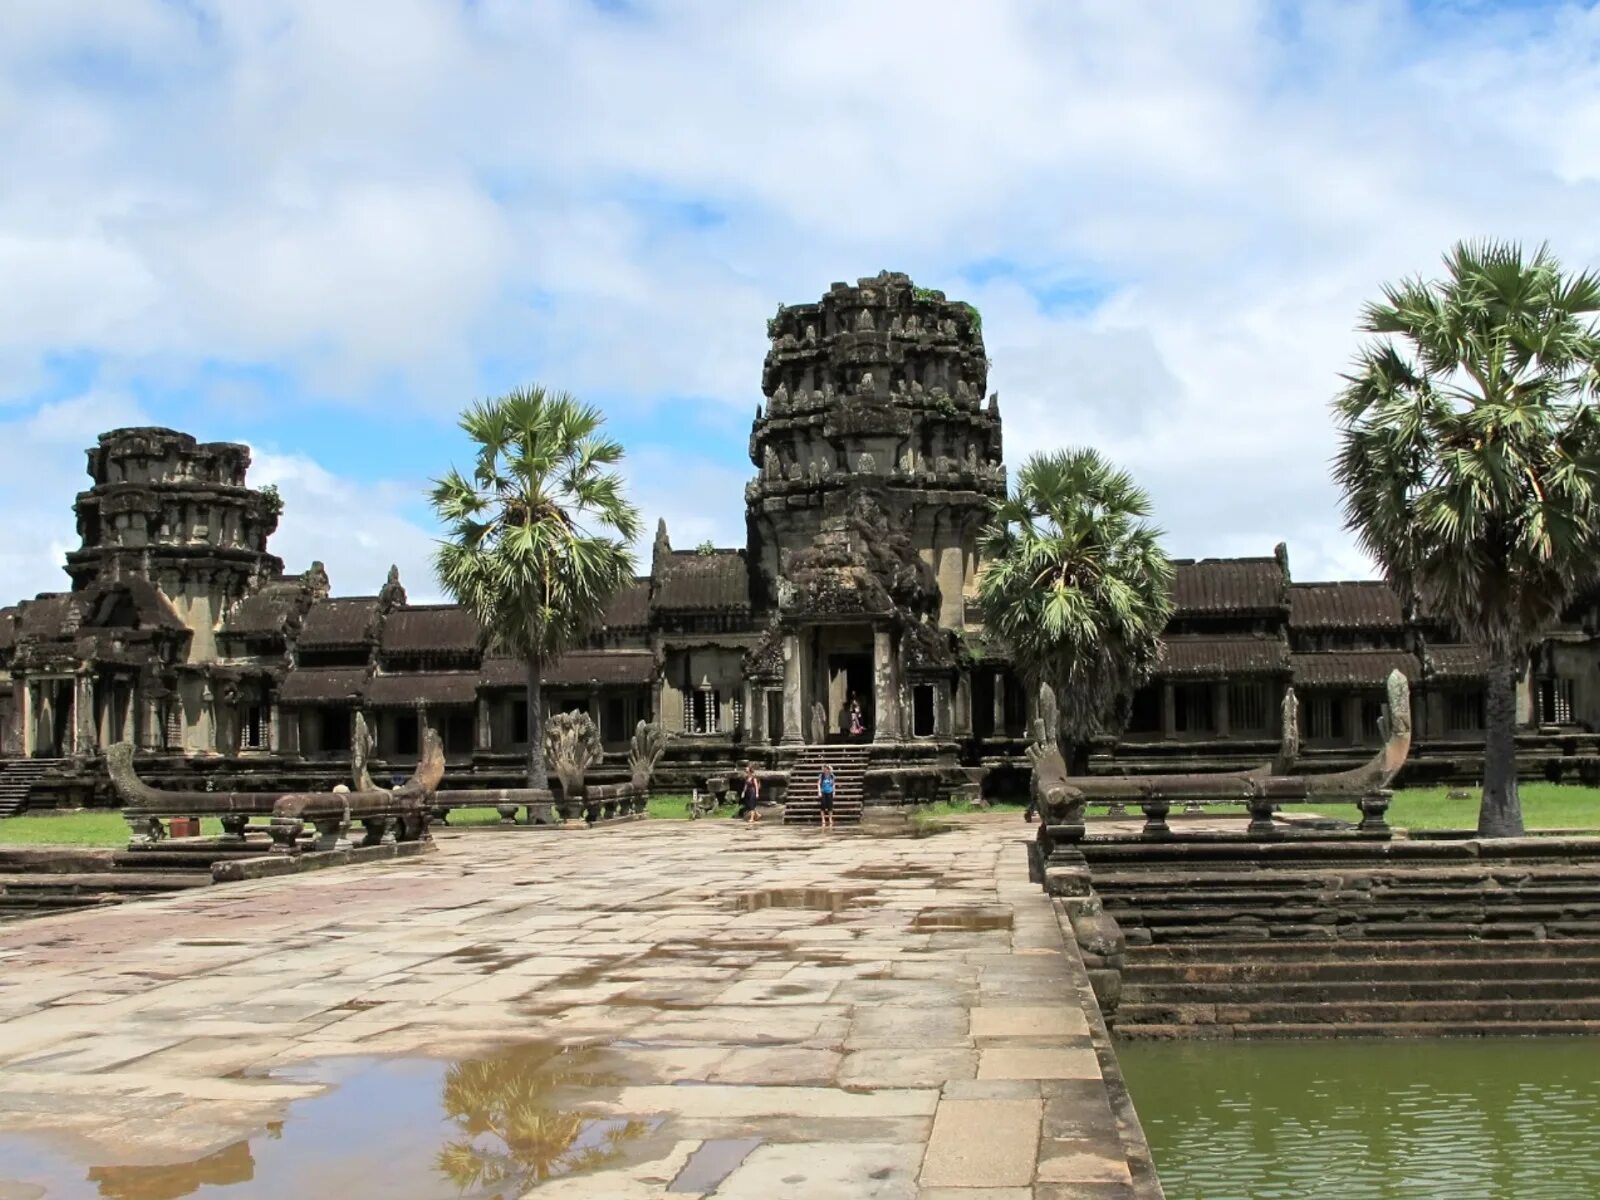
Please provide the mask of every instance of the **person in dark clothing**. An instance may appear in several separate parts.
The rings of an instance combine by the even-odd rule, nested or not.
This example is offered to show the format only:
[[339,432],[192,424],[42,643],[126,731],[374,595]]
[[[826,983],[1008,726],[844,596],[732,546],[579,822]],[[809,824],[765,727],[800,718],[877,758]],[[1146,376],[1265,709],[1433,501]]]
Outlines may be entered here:
[[759,811],[760,799],[760,782],[753,765],[748,763],[740,794],[740,814],[746,818],[747,823],[752,824],[761,819]]

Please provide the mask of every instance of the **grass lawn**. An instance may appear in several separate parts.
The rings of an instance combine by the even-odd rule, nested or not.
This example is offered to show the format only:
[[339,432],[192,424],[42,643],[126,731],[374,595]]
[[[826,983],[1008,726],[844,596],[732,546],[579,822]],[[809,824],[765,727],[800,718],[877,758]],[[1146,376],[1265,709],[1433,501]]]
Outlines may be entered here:
[[[58,813],[47,812],[0,819],[0,845],[69,845],[93,847],[115,847],[127,844],[130,831],[119,813],[113,811],[81,810]],[[1478,789],[1419,788],[1396,791],[1388,819],[1397,828],[1424,830],[1473,829],[1476,825],[1479,800]],[[1527,782],[1520,788],[1526,828],[1600,830],[1600,788]],[[913,808],[911,818],[917,821],[935,821],[953,816],[985,811],[1020,812],[1024,806],[1021,802],[1000,802],[985,810],[957,800]],[[646,812],[652,819],[688,819],[688,795],[663,795],[650,798]],[[449,820],[452,828],[498,824],[498,812],[492,806],[454,810]],[[202,822],[202,833],[211,837],[221,833],[220,822],[209,817]],[[1355,816],[1341,812],[1339,806],[1312,806],[1329,816]],[[715,816],[726,820],[738,813],[735,805],[724,805]],[[1450,789],[1467,792],[1468,799],[1447,799]],[[1103,814],[1103,806],[1091,806],[1090,815]]]
[[[58,813],[45,812],[0,819],[0,845],[68,845],[94,847],[117,847],[127,845],[131,832],[119,811],[78,810]],[[202,820],[202,834],[212,836],[222,834],[220,822],[213,817]]]
[[[1529,829],[1600,829],[1600,788],[1529,781],[1521,784],[1519,790],[1525,825]],[[1396,827],[1424,830],[1455,829],[1472,829],[1476,828],[1480,798],[1480,789],[1417,788],[1397,790],[1387,819]],[[1450,790],[1465,792],[1469,798],[1453,800],[1446,798]]]

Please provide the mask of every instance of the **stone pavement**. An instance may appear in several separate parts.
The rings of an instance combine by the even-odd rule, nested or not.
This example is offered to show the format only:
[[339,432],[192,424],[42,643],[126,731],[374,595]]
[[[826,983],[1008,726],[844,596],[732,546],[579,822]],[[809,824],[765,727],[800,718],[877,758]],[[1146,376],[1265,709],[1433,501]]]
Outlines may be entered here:
[[[1159,1197],[1073,948],[1064,947],[1055,911],[1026,871],[1027,826],[1007,813],[921,839],[724,822],[652,822],[599,831],[490,830],[440,834],[440,852],[415,859],[249,883],[0,927],[0,1197],[185,1194],[138,1184],[155,1170],[206,1183],[250,1181],[219,1195],[288,1196],[281,1161],[324,1163],[319,1191],[421,1198],[479,1194],[491,1174],[550,1200],[716,1195],[720,1200],[847,1197],[917,1200],[1073,1200]],[[355,1131],[331,1150],[323,1124],[356,1130],[363,1120],[379,1130],[369,1145]],[[339,1155],[403,1175],[380,1189]],[[78,1191],[87,1164],[93,1181],[121,1171],[120,1191]],[[355,1064],[370,1072],[366,1089],[340,1082]]]

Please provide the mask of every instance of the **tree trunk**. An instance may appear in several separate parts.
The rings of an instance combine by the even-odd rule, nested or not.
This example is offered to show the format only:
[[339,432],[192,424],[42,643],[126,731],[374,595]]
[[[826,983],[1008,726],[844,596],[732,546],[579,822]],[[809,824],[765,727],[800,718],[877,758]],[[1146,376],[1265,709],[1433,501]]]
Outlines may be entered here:
[[542,694],[542,665],[530,658],[527,663],[526,700],[528,717],[528,784],[529,788],[548,789],[548,776],[545,757]]
[[1524,827],[1518,790],[1515,735],[1515,705],[1520,656],[1496,652],[1492,658],[1486,681],[1484,770],[1482,798],[1477,833],[1483,837],[1511,837],[1524,835]]

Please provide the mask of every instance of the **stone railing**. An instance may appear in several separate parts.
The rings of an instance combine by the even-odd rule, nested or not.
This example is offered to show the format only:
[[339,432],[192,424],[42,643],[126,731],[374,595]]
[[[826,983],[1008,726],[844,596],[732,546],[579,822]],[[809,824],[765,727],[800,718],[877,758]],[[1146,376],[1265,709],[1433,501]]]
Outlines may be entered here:
[[262,819],[275,851],[294,855],[307,848],[301,841],[308,827],[315,831],[309,847],[320,851],[349,849],[348,833],[353,822],[360,822],[366,830],[362,845],[427,840],[433,798],[444,769],[444,750],[436,732],[427,730],[422,755],[410,780],[393,790],[375,788],[352,791],[344,785],[325,793],[169,791],[151,787],[139,779],[134,768],[134,746],[121,742],[106,750],[107,768],[132,834],[131,846],[150,846],[166,838],[165,817],[219,817],[224,828],[223,845],[243,845],[252,819]]
[[1369,762],[1353,770],[1325,775],[1288,775],[1297,749],[1295,701],[1292,689],[1285,698],[1284,743],[1276,762],[1248,772],[1105,778],[1068,777],[1052,734],[1055,705],[1047,687],[1040,690],[1041,721],[1036,721],[1029,753],[1034,762],[1033,797],[1041,817],[1039,843],[1046,860],[1066,865],[1078,857],[1074,847],[1085,837],[1084,812],[1086,804],[1137,805],[1145,815],[1144,836],[1155,838],[1175,836],[1166,819],[1175,803],[1202,809],[1207,805],[1240,805],[1249,817],[1247,832],[1256,837],[1281,836],[1272,815],[1284,803],[1353,803],[1362,815],[1357,830],[1370,835],[1388,836],[1386,817],[1392,794],[1388,787],[1405,763],[1411,747],[1412,729],[1408,681],[1396,670],[1386,680],[1387,703],[1379,727],[1385,742]]

